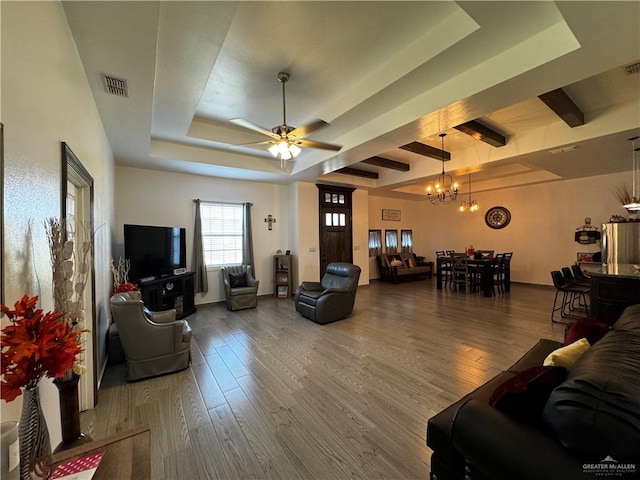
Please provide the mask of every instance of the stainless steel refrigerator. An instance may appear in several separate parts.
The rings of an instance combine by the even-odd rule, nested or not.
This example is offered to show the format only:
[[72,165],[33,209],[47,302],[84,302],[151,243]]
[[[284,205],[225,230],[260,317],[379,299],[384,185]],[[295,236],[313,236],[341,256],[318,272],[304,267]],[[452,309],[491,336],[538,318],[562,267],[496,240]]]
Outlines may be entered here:
[[602,225],[602,260],[603,264],[640,264],[640,222],[630,222],[628,223],[607,223]]

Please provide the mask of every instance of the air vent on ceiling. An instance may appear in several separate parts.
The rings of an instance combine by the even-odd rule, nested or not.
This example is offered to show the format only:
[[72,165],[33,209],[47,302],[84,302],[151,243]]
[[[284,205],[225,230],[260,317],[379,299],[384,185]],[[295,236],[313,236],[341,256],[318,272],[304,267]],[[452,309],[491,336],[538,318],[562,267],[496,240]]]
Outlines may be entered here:
[[628,75],[640,73],[640,62],[636,62],[625,67],[625,70]]
[[128,90],[128,86],[126,80],[103,74],[103,77],[106,91],[111,94],[125,97],[129,97]]
[[568,146],[559,148],[558,149],[550,150],[549,153],[554,154],[565,153],[579,148],[575,145],[572,146]]

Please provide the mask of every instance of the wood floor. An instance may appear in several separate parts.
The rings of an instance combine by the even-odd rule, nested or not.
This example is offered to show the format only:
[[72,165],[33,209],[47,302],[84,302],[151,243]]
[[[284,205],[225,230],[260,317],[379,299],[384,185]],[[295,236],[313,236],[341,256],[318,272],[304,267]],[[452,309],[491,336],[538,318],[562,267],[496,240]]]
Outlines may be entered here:
[[109,367],[101,385],[98,408],[82,413],[82,429],[96,439],[147,423],[152,431],[152,479],[428,479],[430,451],[425,444],[426,419],[512,364],[540,338],[561,339],[563,327],[549,322],[554,289],[515,284],[509,294],[492,298],[437,289],[433,279],[395,285],[375,282],[358,290],[355,312],[349,319],[322,326],[306,320],[295,311],[293,301],[260,297],[257,309],[229,312],[223,304],[200,306],[197,313],[188,318],[194,333],[192,345],[193,364],[187,371],[134,383],[125,383],[125,366]]

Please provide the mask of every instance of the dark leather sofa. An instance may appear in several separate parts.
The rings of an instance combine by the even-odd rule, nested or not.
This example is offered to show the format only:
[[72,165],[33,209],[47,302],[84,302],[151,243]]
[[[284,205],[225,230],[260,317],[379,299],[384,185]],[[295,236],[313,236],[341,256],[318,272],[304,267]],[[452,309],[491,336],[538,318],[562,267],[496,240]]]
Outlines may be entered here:
[[526,421],[516,419],[489,405],[489,399],[498,386],[528,368],[541,365],[548,354],[563,345],[558,342],[542,339],[510,368],[428,420],[427,431],[427,444],[433,451],[431,462],[431,480],[601,480],[605,478],[640,479],[640,304],[627,308],[606,334],[591,346],[571,368],[563,382],[551,391],[540,415]]
[[297,311],[305,317],[317,323],[324,324],[348,317],[352,312],[355,300],[361,268],[353,264],[341,262],[329,263],[321,282],[304,281],[297,289],[295,296],[295,306]]

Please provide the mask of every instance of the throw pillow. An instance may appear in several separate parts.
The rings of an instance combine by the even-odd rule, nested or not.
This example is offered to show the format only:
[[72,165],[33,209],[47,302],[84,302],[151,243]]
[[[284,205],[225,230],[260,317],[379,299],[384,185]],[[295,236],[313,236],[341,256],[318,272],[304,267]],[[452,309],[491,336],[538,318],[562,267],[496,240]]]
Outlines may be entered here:
[[559,348],[550,353],[545,359],[543,363],[544,366],[561,366],[570,369],[587,350],[591,346],[586,338],[582,338],[571,344],[560,348]]
[[402,261],[400,260],[395,259],[391,261],[390,264],[393,267],[397,267],[402,266],[404,265]]
[[546,366],[535,366],[520,372],[496,388],[489,400],[489,404],[509,416],[518,420],[533,422],[539,418],[546,402],[552,391],[566,379],[567,371],[564,367]]
[[610,329],[609,325],[596,319],[584,317],[577,320],[567,331],[565,335],[564,344],[565,346],[573,343],[582,338],[586,338],[591,346],[594,344],[604,336]]
[[413,258],[407,258],[406,260],[406,264],[407,268],[414,268],[415,266],[415,264]]
[[229,280],[231,288],[246,287],[247,285],[247,280],[246,273],[230,273],[229,276]]

